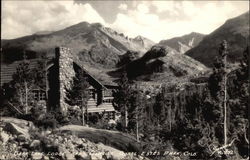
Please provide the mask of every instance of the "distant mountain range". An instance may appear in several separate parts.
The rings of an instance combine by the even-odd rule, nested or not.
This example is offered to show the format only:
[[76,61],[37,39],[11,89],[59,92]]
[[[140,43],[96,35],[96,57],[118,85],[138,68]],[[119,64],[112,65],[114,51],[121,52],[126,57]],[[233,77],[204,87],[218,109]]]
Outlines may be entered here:
[[[206,66],[212,67],[213,60],[216,56],[218,47],[222,40],[226,39],[230,47],[229,61],[235,61],[239,60],[241,54],[244,49],[249,38],[249,12],[237,17],[229,20],[223,25],[212,33],[208,35],[193,32],[183,36],[161,41],[157,44],[147,38],[140,36],[134,38],[130,38],[122,33],[119,33],[110,28],[105,27],[98,23],[91,23],[83,22],[58,31],[44,31],[36,33],[32,35],[10,40],[1,40],[2,44],[1,63],[10,63],[16,60],[22,59],[24,49],[30,58],[34,58],[40,54],[48,53],[49,56],[54,55],[54,48],[58,46],[63,46],[71,48],[75,58],[79,60],[86,69],[99,79],[106,81],[112,81],[120,75],[122,69],[126,68],[130,78],[141,81],[161,82],[176,82],[181,81],[187,78],[196,76],[209,70]],[[150,55],[158,53],[151,52],[152,48],[164,47],[167,52],[165,56],[160,56]]]
[[118,33],[110,28],[105,27],[98,23],[90,24],[86,22],[82,22],[59,31],[51,32],[46,31],[44,32],[39,32],[30,36],[23,37],[11,40],[2,40],[3,58],[3,62],[12,62],[10,61],[21,59],[20,55],[24,50],[32,55],[46,52],[53,54],[55,46],[63,46],[71,48],[76,55],[81,57],[86,63],[95,64],[99,64],[103,67],[108,68],[112,68],[119,60],[119,56],[125,53],[129,50],[137,51],[141,53],[141,54],[145,52],[153,46],[154,42],[146,38],[139,36],[135,38],[129,38],[122,33]]
[[166,46],[167,46],[173,49],[178,52],[183,54],[184,53],[190,49],[198,45],[205,35],[200,33],[192,32],[192,33],[179,37],[171,38],[173,39],[163,40],[159,42],[159,45]]
[[213,65],[213,61],[218,54],[218,48],[220,44],[223,40],[227,40],[229,47],[229,51],[228,60],[231,62],[238,62],[241,57],[243,52],[249,44],[249,12],[248,12],[236,17],[228,20],[220,27],[210,34],[204,37],[202,41],[195,47],[186,52],[186,56],[187,55],[201,62],[207,66],[210,67],[214,66]]

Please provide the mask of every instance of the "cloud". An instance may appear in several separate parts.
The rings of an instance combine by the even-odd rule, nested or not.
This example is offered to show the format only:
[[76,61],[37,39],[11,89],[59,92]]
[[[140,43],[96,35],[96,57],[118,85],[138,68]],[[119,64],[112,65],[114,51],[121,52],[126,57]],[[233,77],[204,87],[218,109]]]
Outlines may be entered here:
[[121,4],[117,7],[121,10],[125,10],[123,11],[127,10],[127,6],[128,8],[127,4]]
[[73,1],[52,1],[48,2],[44,1],[3,1],[2,14],[2,20],[1,24],[2,26],[2,30],[1,37],[9,39],[32,34],[39,31],[45,31],[58,30],[83,21],[86,21],[90,23],[99,22],[105,25],[105,22],[101,16],[93,9],[91,5],[87,3],[83,5],[78,5],[73,3]]
[[161,36],[158,34],[163,34],[159,32],[156,32],[157,26],[160,22],[158,21],[160,21],[157,15],[144,13],[143,12],[135,11],[131,11],[127,14],[122,14],[120,12],[117,16],[116,21],[109,26],[115,29],[128,35],[130,37],[134,37],[138,35],[142,35],[143,36],[148,37],[153,40],[157,39],[157,37]]
[[[246,4],[249,2],[240,2],[226,1],[222,2],[210,1],[205,2],[187,1],[148,1],[137,4],[137,9],[130,10],[126,13],[119,13],[116,18],[115,22],[109,25],[119,31],[124,33],[131,37],[136,37],[134,36],[141,35],[147,37],[157,42],[163,39],[168,39],[173,37],[180,36],[193,32],[198,32],[206,34],[209,34],[220,26],[228,19],[239,15],[249,10]],[[155,11],[148,10],[151,6],[155,7]]]
[[[131,37],[136,37],[138,34],[149,38],[156,42],[161,40],[183,35],[192,32],[198,32],[206,34],[209,34],[220,26],[228,19],[239,15],[249,10],[248,6],[250,2],[244,1],[129,1],[112,3],[108,0],[107,3],[96,1],[84,1],[84,3],[73,3],[73,1],[3,1],[2,14],[2,32],[1,34],[2,38],[14,38],[35,33],[39,31],[48,30],[48,31],[61,29],[83,21],[86,21],[92,23],[99,22],[106,26],[110,27]],[[114,20],[108,22],[107,18],[103,19],[102,17],[110,17],[113,16]],[[101,9],[106,12],[100,12]]]
[[145,14],[143,13],[148,13],[149,11],[149,7],[146,5],[142,3],[140,4],[138,4],[137,9],[139,12]]
[[170,1],[153,1],[152,4],[155,8],[156,6],[156,9],[157,13],[166,12],[166,11],[171,13],[173,15],[177,14],[178,10],[181,8],[180,3],[182,2]]

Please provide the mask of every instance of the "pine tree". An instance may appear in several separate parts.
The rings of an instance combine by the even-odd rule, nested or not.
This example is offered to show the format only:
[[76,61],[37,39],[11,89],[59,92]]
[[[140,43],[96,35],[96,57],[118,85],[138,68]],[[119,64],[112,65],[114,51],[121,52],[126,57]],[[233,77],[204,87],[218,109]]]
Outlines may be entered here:
[[222,43],[220,48],[219,53],[222,59],[222,61],[224,68],[223,66],[223,70],[222,85],[221,83],[222,88],[221,93],[223,98],[222,102],[224,107],[224,116],[223,114],[224,118],[224,145],[227,145],[227,115],[228,115],[227,108],[227,99],[228,101],[227,94],[228,94],[227,91],[227,56],[228,52],[227,50],[228,48],[227,43],[226,41],[222,41],[224,42]]
[[35,82],[36,86],[45,91],[46,91],[46,99],[48,98],[47,91],[48,87],[47,80],[47,59],[48,61],[47,55],[42,55],[38,61],[38,65],[36,69],[35,67]]
[[88,123],[88,109],[87,102],[89,98],[89,93],[88,89],[89,85],[87,81],[87,79],[85,75],[84,71],[80,70],[76,73],[76,76],[74,77],[72,82],[72,86],[71,90],[67,90],[67,98],[66,102],[73,106],[74,105],[80,106],[82,115],[82,125],[85,125],[85,119],[84,115],[86,114],[87,117],[85,118],[87,119],[86,123]]
[[12,84],[14,89],[15,87],[16,95],[16,100],[24,109],[24,113],[27,114],[28,114],[29,99],[31,98],[31,92],[34,87],[35,82],[34,84],[35,79],[34,78],[35,74],[34,70],[30,69],[30,63],[25,59],[27,58],[25,52],[24,55],[24,60],[20,63],[16,69],[16,71],[13,75],[13,79]]
[[146,99],[142,92],[143,91],[140,91],[137,85],[133,88],[133,90],[131,94],[130,105],[131,103],[129,110],[129,122],[136,125],[132,125],[132,127],[135,131],[137,141],[139,141],[139,133],[142,127],[143,127],[143,123],[142,123],[145,119],[145,107],[142,105],[145,103]]
[[162,87],[161,91],[156,95],[155,105],[154,106],[154,113],[156,120],[156,122],[158,126],[163,123],[164,123],[166,115],[165,114],[166,105],[166,101],[165,97],[166,93],[165,87]]
[[228,112],[227,105],[228,98],[227,87],[227,59],[228,49],[227,42],[224,40],[221,44],[219,50],[219,55],[217,58],[216,62],[214,63],[213,74],[209,77],[209,81],[208,86],[210,92],[211,98],[208,100],[207,98],[207,102],[210,103],[210,109],[211,107],[213,113],[215,113],[215,117],[218,117],[218,114],[220,118],[215,119],[217,120],[219,124],[223,118],[224,139],[224,145],[227,145],[227,119],[228,115],[227,110]]
[[232,108],[234,115],[231,116],[234,122],[234,124],[238,124],[232,128],[236,129],[233,132],[238,134],[238,140],[239,138],[242,144],[247,143],[249,146],[249,134],[247,134],[249,129],[249,122],[248,118],[249,110],[249,64],[249,45],[243,53],[243,57],[241,61],[240,68],[237,70],[236,75],[235,86],[236,84],[236,89],[235,93],[232,98],[234,99],[234,104],[236,101],[236,104]]
[[121,112],[122,117],[123,121],[123,125],[124,129],[127,129],[128,125],[128,110],[130,106],[130,102],[131,88],[128,77],[127,78],[127,74],[124,70],[122,74],[122,75],[119,82],[118,81],[119,89],[120,90],[114,91],[113,95],[114,97],[113,103],[114,107],[117,111]]

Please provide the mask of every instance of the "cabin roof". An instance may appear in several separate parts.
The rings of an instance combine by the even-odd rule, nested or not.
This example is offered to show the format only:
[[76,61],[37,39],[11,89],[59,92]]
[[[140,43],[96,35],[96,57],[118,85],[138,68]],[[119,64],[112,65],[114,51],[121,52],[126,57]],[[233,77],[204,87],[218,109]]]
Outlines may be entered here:
[[98,83],[101,87],[102,85],[102,88],[108,89],[100,82],[98,81],[100,80],[98,80],[94,77],[84,68],[80,65],[78,65],[80,64],[74,61],[75,64],[77,65],[88,75],[95,81],[97,82],[95,83]]
[[[4,83],[7,83],[11,81],[12,80],[12,76],[16,71],[17,66],[22,62],[24,61],[22,60],[18,60],[20,61],[16,61],[10,64],[2,64],[1,62],[1,85],[2,87]],[[118,85],[113,82],[106,83],[108,82],[105,81],[101,81],[103,80],[98,79],[88,71],[81,65],[80,66],[79,62],[74,61],[75,65],[76,64],[82,69],[95,81],[104,88],[108,88],[105,86],[116,86]],[[30,68],[33,69],[35,69],[37,67],[39,58],[35,58],[37,59],[30,59],[26,60],[30,63]],[[54,65],[53,62],[52,58],[48,60],[47,65],[47,69],[53,66]]]
[[[16,71],[16,69],[21,62],[23,62],[23,60],[18,60],[20,61],[16,61],[10,64],[2,64],[1,62],[1,86],[5,83],[7,83],[11,81],[12,80],[12,76]],[[27,60],[30,64],[30,68],[32,69],[36,68],[38,60],[39,59],[29,59]]]

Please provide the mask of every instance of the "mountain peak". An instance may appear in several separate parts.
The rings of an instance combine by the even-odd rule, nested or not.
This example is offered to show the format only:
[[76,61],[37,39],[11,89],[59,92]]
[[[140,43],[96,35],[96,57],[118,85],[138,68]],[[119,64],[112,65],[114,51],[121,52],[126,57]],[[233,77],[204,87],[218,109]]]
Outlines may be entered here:
[[139,35],[135,37],[134,40],[141,40],[146,39],[146,38]]
[[191,34],[186,34],[189,35],[204,35],[202,33],[194,32],[189,33]]
[[98,28],[100,28],[104,26],[100,23],[92,23],[91,26]]
[[214,66],[213,65],[213,61],[218,54],[218,47],[223,40],[225,40],[228,42],[230,49],[229,55],[228,57],[228,61],[234,63],[240,60],[240,58],[248,43],[249,35],[249,11],[236,17],[231,19],[229,19],[221,26],[210,34],[205,37],[204,38],[198,45],[187,52],[186,54],[191,57],[197,60],[210,67]]
[[115,66],[118,60],[119,60],[119,56],[125,53],[129,50],[137,51],[138,52],[143,53],[153,46],[150,41],[143,38],[142,43],[129,38],[122,33],[119,33],[112,29],[104,26],[100,23],[94,23],[83,22],[70,26],[64,29],[39,36],[36,34],[30,36],[22,37],[8,41],[2,41],[2,48],[5,53],[3,57],[7,61],[11,62],[11,61],[15,60],[11,55],[13,52],[18,53],[18,52],[22,53],[23,50],[29,50],[35,53],[40,54],[49,50],[53,50],[56,46],[63,46],[71,48],[73,53],[81,58],[87,63],[91,64],[91,65],[95,64],[104,67],[109,68]]
[[180,37],[176,37],[169,39],[160,41],[159,44],[163,46],[167,46],[173,49],[178,52],[183,54],[184,53],[190,49],[198,45],[203,38],[204,36],[203,34],[195,32],[191,32],[190,34],[187,34]]
[[147,48],[147,50],[151,48],[155,43],[151,40],[142,36],[139,35],[137,36],[133,39],[132,40],[138,43],[139,43],[146,48]]

